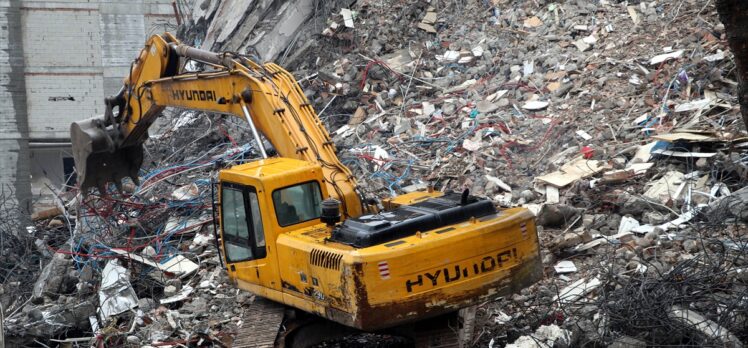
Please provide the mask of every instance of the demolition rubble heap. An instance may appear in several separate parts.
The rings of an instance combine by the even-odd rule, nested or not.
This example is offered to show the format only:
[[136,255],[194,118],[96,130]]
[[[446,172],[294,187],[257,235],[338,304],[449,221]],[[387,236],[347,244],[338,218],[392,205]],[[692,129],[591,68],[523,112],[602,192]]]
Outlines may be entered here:
[[[483,347],[533,347],[686,345],[739,347],[748,342],[748,294],[746,157],[748,142],[736,100],[735,66],[712,3],[700,1],[446,1],[292,1],[283,6],[236,8],[240,2],[205,1],[181,4],[184,22],[179,33],[186,43],[214,50],[233,50],[276,62],[292,71],[334,137],[342,161],[354,171],[365,191],[384,197],[430,186],[488,196],[500,207],[525,206],[537,213],[545,279],[520,293],[478,307],[472,345]],[[174,111],[146,145],[148,158],[139,185],[125,185],[124,194],[79,196],[74,188],[60,194],[59,209],[38,214],[28,226],[2,224],[2,283],[0,298],[4,311],[6,336],[28,344],[97,340],[113,346],[229,346],[236,333],[249,325],[242,316],[256,298],[228,284],[215,244],[211,195],[216,169],[256,158],[246,127],[235,118]],[[15,208],[4,203],[2,217],[14,216]]]

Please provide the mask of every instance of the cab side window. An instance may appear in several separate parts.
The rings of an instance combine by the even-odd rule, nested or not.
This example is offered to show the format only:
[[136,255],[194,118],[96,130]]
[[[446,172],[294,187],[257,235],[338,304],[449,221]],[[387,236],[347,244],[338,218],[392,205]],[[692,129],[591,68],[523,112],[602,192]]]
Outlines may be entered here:
[[251,214],[252,225],[254,233],[254,244],[257,250],[257,254],[265,258],[265,247],[266,245],[261,215],[257,193],[253,191],[249,191],[249,199]]
[[228,262],[238,262],[264,258],[266,254],[266,245],[258,198],[256,191],[253,187],[233,184],[223,184],[221,191],[221,213],[224,248]]

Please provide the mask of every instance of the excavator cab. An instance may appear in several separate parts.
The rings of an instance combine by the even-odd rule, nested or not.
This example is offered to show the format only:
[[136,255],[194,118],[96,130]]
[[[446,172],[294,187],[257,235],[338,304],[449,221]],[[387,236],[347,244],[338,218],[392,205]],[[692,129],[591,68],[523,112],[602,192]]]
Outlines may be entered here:
[[327,195],[320,166],[309,162],[285,158],[271,158],[233,167],[222,171],[219,175],[219,221],[223,253],[230,279],[238,286],[265,296],[270,292],[283,290],[278,270],[276,243],[278,235],[288,231],[306,227],[320,223],[321,209],[321,202]]

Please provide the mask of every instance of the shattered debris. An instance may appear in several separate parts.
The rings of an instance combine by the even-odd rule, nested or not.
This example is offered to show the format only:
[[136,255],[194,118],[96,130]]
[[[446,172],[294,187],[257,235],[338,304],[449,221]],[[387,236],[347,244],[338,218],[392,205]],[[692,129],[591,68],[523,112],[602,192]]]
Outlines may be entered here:
[[99,292],[99,305],[100,317],[105,320],[113,316],[132,309],[138,306],[138,299],[130,283],[129,277],[127,269],[119,265],[117,260],[112,260],[107,262],[102,271],[102,279]]
[[[739,112],[735,64],[713,4],[690,1],[595,1],[557,2],[509,0],[493,1],[323,1],[257,2],[189,1],[193,13],[179,31],[180,40],[205,49],[232,51],[274,61],[292,71],[331,134],[342,162],[350,168],[367,196],[383,192],[390,195],[432,187],[486,196],[502,207],[524,206],[536,213],[546,278],[514,295],[479,307],[472,345],[479,347],[676,346],[739,346],[748,341],[746,223],[748,219],[748,141]],[[80,344],[223,346],[245,326],[243,312],[254,304],[254,296],[230,285],[220,260],[213,228],[211,192],[216,168],[257,159],[245,126],[233,118],[167,110],[160,134],[151,135],[140,185],[131,184],[129,193],[80,198],[74,190],[61,193],[66,206],[45,210],[21,224],[13,206],[0,209],[3,283],[0,288],[6,335],[12,343],[87,338]]]

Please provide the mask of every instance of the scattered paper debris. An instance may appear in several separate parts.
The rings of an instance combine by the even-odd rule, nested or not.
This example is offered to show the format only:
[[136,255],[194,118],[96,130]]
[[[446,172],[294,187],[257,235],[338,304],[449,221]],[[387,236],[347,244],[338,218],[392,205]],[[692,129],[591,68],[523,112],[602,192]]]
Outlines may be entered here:
[[713,100],[707,98],[701,99],[682,104],[677,105],[674,110],[676,112],[686,112],[690,111],[699,110],[706,108],[714,102]]
[[194,183],[187,185],[178,188],[172,193],[172,197],[177,200],[190,200],[194,199],[200,195],[200,190],[198,186]]
[[711,136],[699,134],[691,133],[672,133],[668,134],[660,134],[652,136],[651,138],[666,141],[672,143],[679,141],[700,142],[706,142],[719,141],[719,139]]
[[572,273],[577,272],[577,268],[575,264],[571,261],[565,260],[566,261],[561,261],[557,263],[554,267],[555,270],[557,274]]
[[576,134],[586,141],[593,139],[591,138],[593,137],[586,132],[587,131],[582,130],[578,130],[577,129]]
[[130,283],[129,276],[127,269],[120,265],[118,260],[114,259],[107,262],[102,272],[102,278],[99,291],[99,311],[102,318],[107,318],[130,310],[138,306],[138,299],[136,294]]
[[636,6],[627,6],[627,10],[632,21],[633,21],[634,25],[638,25],[640,22],[639,16],[636,9]]
[[658,55],[654,57],[650,60],[650,65],[655,65],[671,60],[679,58],[683,55],[684,51],[683,50],[679,50],[674,52]]
[[473,152],[477,151],[481,149],[483,145],[482,142],[478,141],[474,141],[469,139],[464,139],[462,143],[462,147],[466,150]]
[[549,102],[545,101],[530,101],[526,103],[521,107],[524,109],[532,111],[541,110],[546,108],[549,106]]
[[704,59],[705,60],[709,62],[713,62],[720,61],[725,59],[725,55],[724,51],[720,50],[717,51],[717,52],[711,55],[705,56]]
[[344,25],[349,28],[354,28],[354,22],[353,18],[354,16],[353,12],[349,9],[344,8],[340,10],[340,14],[343,18],[344,22]]
[[680,151],[676,151],[660,149],[652,150],[652,154],[657,154],[657,155],[677,157],[688,158],[709,158],[713,157],[718,154],[714,152],[696,152]]
[[620,234],[630,232],[640,225],[639,221],[633,218],[625,216],[622,216],[620,224],[618,230],[618,234]]
[[436,23],[437,19],[437,13],[433,11],[428,11],[422,20],[422,23],[431,24],[432,24]]
[[655,142],[651,142],[641,146],[639,146],[633,158],[632,157],[632,162],[636,163],[647,162],[651,159],[652,155],[652,151],[657,144],[656,140]]
[[146,257],[120,249],[110,249],[111,252],[118,254],[134,261],[142,263],[159,271],[151,274],[158,280],[164,281],[168,278],[176,277],[183,278],[188,276],[195,272],[199,267],[199,266],[182,255],[177,255],[170,258],[166,258],[161,262],[156,262]]
[[524,27],[529,28],[534,28],[539,26],[543,24],[542,20],[536,16],[533,16],[526,19],[525,19],[524,23]]
[[564,187],[580,179],[588,177],[604,170],[609,167],[604,161],[590,160],[586,160],[582,157],[578,157],[565,165],[558,171],[538,177],[535,179],[560,188]]

